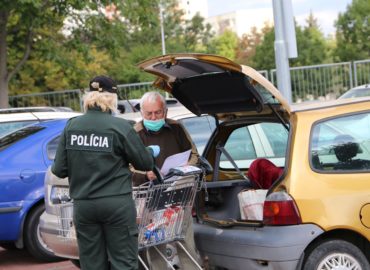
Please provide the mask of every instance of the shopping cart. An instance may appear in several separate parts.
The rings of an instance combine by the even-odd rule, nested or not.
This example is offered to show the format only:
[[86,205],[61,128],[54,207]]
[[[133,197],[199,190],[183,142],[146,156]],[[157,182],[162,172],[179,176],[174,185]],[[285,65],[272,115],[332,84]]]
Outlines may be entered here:
[[[137,210],[137,218],[139,233],[139,250],[144,250],[148,248],[153,247],[161,258],[167,263],[169,269],[175,269],[167,259],[167,256],[160,251],[156,246],[163,244],[172,243],[181,248],[198,269],[203,269],[179,241],[184,240],[188,227],[192,222],[192,210],[196,193],[200,189],[202,172],[199,168],[192,166],[186,166],[173,169],[170,176],[162,182],[155,185],[148,183],[134,188],[133,194]],[[144,262],[139,255],[139,260],[145,269],[149,269]]]
[[[179,241],[185,239],[186,234],[188,227],[192,222],[192,210],[196,193],[201,186],[202,174],[202,170],[193,166],[185,166],[172,170],[170,175],[165,179],[161,179],[160,184],[146,183],[138,187],[133,187],[133,198],[135,202],[137,213],[137,221],[139,233],[138,238],[139,250],[143,250],[154,246],[160,256],[166,261],[170,269],[175,269],[167,259],[166,255],[159,251],[155,246],[173,242],[184,251],[199,269],[203,269],[202,268]],[[59,205],[57,208],[58,226],[58,236],[64,241],[75,242],[77,246],[75,227],[73,223],[73,201]],[[149,269],[140,256],[139,260],[145,269]]]
[[72,201],[61,204],[56,207],[57,211],[58,231],[58,237],[62,239],[63,241],[68,242],[69,242],[75,246],[77,246],[77,243],[75,227],[73,221],[73,203]]

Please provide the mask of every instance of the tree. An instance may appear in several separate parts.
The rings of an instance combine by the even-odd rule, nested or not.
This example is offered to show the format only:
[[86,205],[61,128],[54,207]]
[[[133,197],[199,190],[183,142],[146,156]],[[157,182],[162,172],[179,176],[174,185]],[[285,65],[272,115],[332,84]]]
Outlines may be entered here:
[[291,66],[300,66],[321,64],[329,61],[331,49],[328,42],[325,38],[323,33],[320,29],[317,20],[311,12],[306,20],[306,24],[303,28],[296,25],[296,37],[297,43],[298,57],[290,60]]
[[101,1],[99,6],[95,1],[69,0],[64,1],[54,0],[44,1],[46,0],[35,0],[31,1],[25,0],[3,0],[0,4],[0,107],[8,107],[9,81],[19,72],[29,58],[33,49],[46,40],[50,38],[51,31],[45,31],[45,29],[61,29],[63,25],[64,20],[68,15],[77,10],[81,10],[87,7],[91,9],[97,10],[109,1]]
[[347,6],[347,10],[343,13],[339,13],[338,19],[335,24],[336,30],[337,47],[335,53],[338,57],[340,61],[350,61],[370,58],[370,0],[353,0],[351,4]]
[[239,42],[238,37],[235,32],[234,32],[230,30],[226,30],[219,36],[218,36],[211,40],[211,42],[209,46],[209,52],[223,56],[232,60],[235,60],[236,56],[236,50]]
[[256,51],[256,47],[262,42],[263,37],[262,33],[258,31],[256,27],[252,27],[251,32],[247,34],[243,34],[242,38],[239,40],[239,44],[236,51],[236,62],[240,63],[241,64],[251,65],[253,63],[252,62],[251,58],[255,55]]
[[275,68],[275,60],[274,45],[275,35],[274,28],[270,26],[267,25],[266,24],[262,30],[263,37],[261,42],[256,46],[255,50],[255,54],[251,59],[251,63],[253,67],[260,70],[271,69]]
[[[314,65],[328,62],[331,50],[331,45],[326,41],[322,32],[319,27],[315,18],[311,12],[306,21],[306,26],[302,27],[296,24],[295,27],[298,53],[298,57],[290,60],[290,66]],[[251,62],[259,69],[275,69],[275,54],[274,49],[275,33],[273,28],[266,26],[263,30],[264,35],[261,43],[256,48],[256,52]]]
[[[151,80],[154,78],[136,68],[136,64],[145,59],[161,54],[161,41],[159,13],[159,0],[127,0],[123,1],[115,0],[98,1],[86,0],[51,1],[39,0],[32,1],[26,0],[8,0],[0,2],[0,82],[0,107],[6,107],[8,103],[8,96],[9,90],[14,94],[82,88],[86,87],[88,79],[97,74],[108,74],[116,79],[120,83],[126,83]],[[165,10],[165,30],[167,53],[190,51],[203,52],[207,50],[207,42],[211,38],[210,26],[204,23],[204,18],[197,16],[186,22],[183,17],[183,11],[178,9],[177,0],[161,0]],[[28,37],[27,42],[21,42]]]

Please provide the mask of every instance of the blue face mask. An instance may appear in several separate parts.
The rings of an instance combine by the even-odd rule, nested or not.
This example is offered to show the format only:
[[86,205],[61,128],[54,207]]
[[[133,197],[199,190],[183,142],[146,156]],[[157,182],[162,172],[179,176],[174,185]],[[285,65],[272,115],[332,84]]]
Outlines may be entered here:
[[163,126],[165,124],[165,120],[164,119],[154,120],[149,120],[143,119],[143,123],[144,125],[148,130],[156,132],[160,130]]

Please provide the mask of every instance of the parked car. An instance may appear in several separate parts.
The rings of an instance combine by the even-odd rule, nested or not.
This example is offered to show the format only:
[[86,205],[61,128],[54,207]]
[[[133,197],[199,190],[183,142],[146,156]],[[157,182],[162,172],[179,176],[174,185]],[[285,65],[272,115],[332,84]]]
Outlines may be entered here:
[[[202,202],[198,211],[198,221],[194,225],[196,243],[201,254],[208,257],[210,265],[231,269],[302,269],[306,270],[331,269],[370,269],[370,195],[370,155],[368,149],[370,138],[370,98],[359,101],[345,100],[290,106],[272,84],[254,70],[217,56],[180,54],[157,57],[139,64],[140,68],[157,76],[156,85],[164,88],[195,114],[212,114],[219,122],[202,155],[215,167],[206,184],[207,188],[199,197]],[[222,146],[229,153],[240,171],[248,172],[248,150],[253,149],[247,136],[243,145],[239,136],[232,136],[249,126],[257,124],[279,125],[283,128],[273,128],[266,135],[266,140],[276,146],[276,155],[284,153],[283,173],[268,190],[263,206],[263,220],[241,220],[237,193],[251,188],[251,181],[243,179],[231,163],[220,159]],[[237,146],[243,146],[237,151],[232,152]]]
[[350,98],[361,97],[365,97],[370,96],[370,84],[366,84],[352,88],[341,95],[338,99]]
[[[79,115],[81,114],[77,112],[67,111],[57,111],[53,110],[49,111],[35,111],[27,111],[23,112],[19,111],[15,112],[10,111],[9,112],[7,108],[7,113],[3,113],[6,111],[0,111],[0,137],[12,131],[37,122],[42,121],[54,119],[60,119],[69,118]],[[44,107],[41,108],[44,109]]]
[[[370,269],[370,181],[370,108],[370,98],[355,100],[347,99],[290,106],[275,87],[254,69],[240,65],[220,56],[196,54],[173,54],[150,59],[139,64],[140,68],[157,76],[155,85],[167,91],[195,115],[201,116],[210,115],[216,119],[216,128],[209,138],[202,154],[214,168],[198,195],[196,212],[197,216],[193,226],[196,243],[203,258],[207,257],[209,266],[224,269],[266,269],[303,270]],[[56,225],[48,222],[56,219],[56,207],[69,199],[67,179],[59,180],[48,171],[45,182],[46,196],[46,212],[41,219],[41,232],[45,241],[56,254],[71,258],[79,258],[75,243],[62,243],[55,235]],[[261,219],[246,217],[242,219],[238,196],[242,192],[256,189],[256,183],[245,177],[255,159],[268,159],[282,169],[282,173],[268,189],[263,205]]]
[[[121,114],[126,113],[139,112],[140,110],[140,99],[130,99],[128,100],[119,100],[118,103],[118,109]],[[182,106],[176,99],[172,98],[166,98],[166,101],[167,107]]]
[[67,119],[60,119],[58,120],[44,121],[21,128],[0,138],[0,242],[0,246],[4,248],[26,248],[35,257],[41,260],[48,261],[59,260],[42,240],[39,231],[39,217],[43,213],[45,208],[44,199],[44,181],[46,169],[50,165],[54,158],[60,134],[64,127]]
[[18,107],[6,108],[0,109],[0,114],[9,113],[32,112],[71,112],[73,111],[72,108],[68,107],[62,107],[44,106],[40,106],[38,107]]

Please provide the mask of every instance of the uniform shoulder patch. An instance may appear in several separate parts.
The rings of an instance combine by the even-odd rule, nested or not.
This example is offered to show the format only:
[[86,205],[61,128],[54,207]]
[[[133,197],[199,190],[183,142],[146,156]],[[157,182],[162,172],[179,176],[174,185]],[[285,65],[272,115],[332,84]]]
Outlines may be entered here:
[[70,150],[82,150],[87,151],[108,152],[112,152],[113,146],[113,133],[104,133],[87,131],[69,130],[67,133],[67,141],[66,148]]

